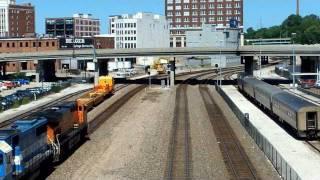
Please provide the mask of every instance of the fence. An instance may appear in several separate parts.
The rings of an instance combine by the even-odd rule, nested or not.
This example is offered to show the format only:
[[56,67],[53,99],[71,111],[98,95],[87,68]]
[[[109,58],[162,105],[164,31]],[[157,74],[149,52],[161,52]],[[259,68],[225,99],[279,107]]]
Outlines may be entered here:
[[241,111],[234,103],[225,93],[220,87],[216,86],[216,89],[226,102],[235,114],[241,123],[248,133],[258,146],[264,153],[267,158],[268,158],[275,168],[281,177],[285,180],[301,180],[301,179],[294,169],[287,163],[269,141],[258,131],[256,127],[253,126],[249,120],[249,114],[243,114]]

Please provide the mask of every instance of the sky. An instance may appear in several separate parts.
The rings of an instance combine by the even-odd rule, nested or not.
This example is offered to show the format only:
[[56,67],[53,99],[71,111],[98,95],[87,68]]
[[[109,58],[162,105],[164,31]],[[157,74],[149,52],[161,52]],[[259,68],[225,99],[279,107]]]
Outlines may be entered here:
[[[30,2],[36,7],[36,29],[37,33],[45,33],[45,27],[44,23],[46,17],[69,17],[76,13],[88,13],[93,14],[93,17],[101,19],[101,34],[107,33],[107,19],[109,15],[142,12],[150,12],[162,14],[164,15],[164,0],[17,0],[17,3],[23,3]],[[296,13],[296,0],[244,0],[244,23],[245,29],[252,27],[256,28],[265,27],[269,27],[275,25],[279,25],[288,15]],[[307,15],[312,13],[320,16],[320,0],[300,0],[301,11],[301,15]]]

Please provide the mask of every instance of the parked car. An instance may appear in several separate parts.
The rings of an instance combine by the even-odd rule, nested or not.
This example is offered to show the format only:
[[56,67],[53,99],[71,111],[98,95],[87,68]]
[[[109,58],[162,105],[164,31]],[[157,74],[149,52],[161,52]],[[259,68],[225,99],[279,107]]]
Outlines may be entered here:
[[13,82],[9,81],[3,81],[3,86],[6,86],[8,88],[6,89],[11,89],[16,87],[16,86]]
[[23,98],[23,97],[27,97],[32,98],[34,97],[34,94],[27,90],[19,90],[16,92],[16,96],[17,95]]
[[8,89],[8,87],[3,84],[5,83],[1,82],[0,83],[0,91],[3,91]]
[[30,84],[30,81],[25,79],[16,79],[16,81],[19,81],[21,85],[25,85]]
[[4,98],[2,97],[0,97],[0,109],[3,111],[8,109],[9,107],[8,101]]

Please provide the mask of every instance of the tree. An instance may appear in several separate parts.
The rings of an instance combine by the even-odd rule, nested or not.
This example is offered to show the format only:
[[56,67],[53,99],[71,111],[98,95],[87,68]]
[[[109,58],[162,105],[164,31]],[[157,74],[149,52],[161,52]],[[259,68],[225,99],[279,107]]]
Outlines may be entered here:
[[248,31],[245,34],[245,38],[249,39],[270,38],[291,37],[293,32],[297,34],[294,38],[294,42],[296,43],[307,44],[311,44],[320,43],[320,20],[319,16],[313,14],[303,17],[295,15],[291,15],[286,19],[284,20],[282,24],[278,26],[274,26],[267,28],[263,28],[256,30],[255,31],[252,27],[246,30]]

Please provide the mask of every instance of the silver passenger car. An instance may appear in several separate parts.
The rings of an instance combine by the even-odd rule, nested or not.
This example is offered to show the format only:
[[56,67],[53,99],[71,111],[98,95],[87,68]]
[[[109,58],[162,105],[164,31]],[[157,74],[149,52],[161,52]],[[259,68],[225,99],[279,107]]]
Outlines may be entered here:
[[267,110],[272,111],[272,101],[273,97],[275,94],[283,92],[281,89],[275,86],[270,85],[266,83],[256,86],[255,91],[255,97],[256,101],[260,104],[264,106],[264,108],[269,109]]
[[283,93],[278,93],[273,96],[272,103],[273,109],[273,113],[277,115],[281,121],[284,121],[297,131],[299,137],[319,137],[320,135],[319,131],[320,131],[319,123],[320,121],[319,116],[320,118],[320,107],[301,98],[287,92],[281,92]]

